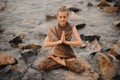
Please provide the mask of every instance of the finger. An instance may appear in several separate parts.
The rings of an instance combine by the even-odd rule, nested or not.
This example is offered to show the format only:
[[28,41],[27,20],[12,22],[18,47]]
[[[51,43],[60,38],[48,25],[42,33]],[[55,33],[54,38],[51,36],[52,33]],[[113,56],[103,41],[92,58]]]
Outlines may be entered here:
[[62,34],[65,35],[65,31],[63,31]]

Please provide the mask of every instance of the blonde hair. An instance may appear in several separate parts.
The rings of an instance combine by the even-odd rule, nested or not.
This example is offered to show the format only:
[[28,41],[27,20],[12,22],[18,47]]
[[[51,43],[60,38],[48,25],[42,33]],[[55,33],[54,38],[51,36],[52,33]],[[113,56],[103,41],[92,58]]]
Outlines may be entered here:
[[58,13],[59,12],[67,12],[67,15],[69,15],[68,8],[67,10],[66,6],[62,5],[64,6],[59,7],[59,10],[58,8],[57,15]]

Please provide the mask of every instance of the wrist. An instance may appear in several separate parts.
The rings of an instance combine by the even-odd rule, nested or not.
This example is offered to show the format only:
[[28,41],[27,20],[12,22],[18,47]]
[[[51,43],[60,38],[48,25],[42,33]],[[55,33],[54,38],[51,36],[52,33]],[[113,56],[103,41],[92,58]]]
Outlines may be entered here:
[[60,40],[57,42],[60,44],[62,44],[62,41]]

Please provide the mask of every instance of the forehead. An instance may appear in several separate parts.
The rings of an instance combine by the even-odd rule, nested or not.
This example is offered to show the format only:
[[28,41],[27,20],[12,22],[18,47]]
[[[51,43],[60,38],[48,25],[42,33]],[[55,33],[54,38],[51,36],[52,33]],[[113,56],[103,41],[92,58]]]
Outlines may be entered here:
[[58,11],[58,14],[56,15],[61,16],[67,16],[68,12],[67,14],[67,11],[63,11],[65,12]]

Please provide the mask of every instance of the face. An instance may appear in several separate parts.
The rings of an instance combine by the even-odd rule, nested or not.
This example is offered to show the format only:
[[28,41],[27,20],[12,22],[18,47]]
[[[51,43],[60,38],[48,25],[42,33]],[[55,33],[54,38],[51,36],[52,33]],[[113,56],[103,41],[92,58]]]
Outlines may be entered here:
[[68,16],[67,12],[58,12],[57,17],[58,21],[61,26],[65,26],[67,22],[68,18]]

